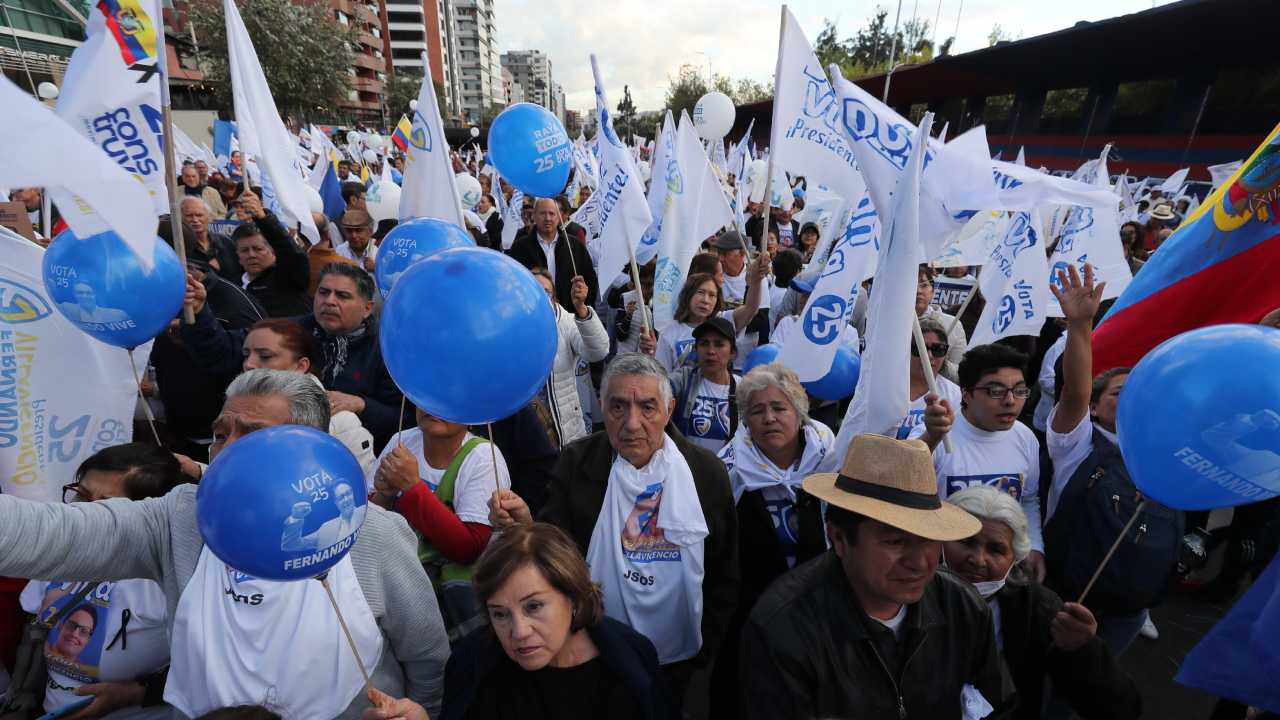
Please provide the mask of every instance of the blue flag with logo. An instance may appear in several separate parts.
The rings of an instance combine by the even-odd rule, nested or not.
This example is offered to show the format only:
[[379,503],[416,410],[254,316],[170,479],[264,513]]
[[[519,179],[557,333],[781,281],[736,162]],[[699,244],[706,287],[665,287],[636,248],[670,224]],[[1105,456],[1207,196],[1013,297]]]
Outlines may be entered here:
[[1280,559],[1273,559],[1267,569],[1231,610],[1201,641],[1186,657],[1176,678],[1179,683],[1248,705],[1280,713],[1280,685],[1276,681],[1280,676],[1280,648],[1276,642],[1280,635]]

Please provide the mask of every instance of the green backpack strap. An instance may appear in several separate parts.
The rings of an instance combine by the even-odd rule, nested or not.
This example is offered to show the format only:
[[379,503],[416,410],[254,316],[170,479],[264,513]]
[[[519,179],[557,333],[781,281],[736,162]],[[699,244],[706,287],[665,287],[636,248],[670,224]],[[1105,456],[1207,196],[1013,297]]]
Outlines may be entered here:
[[472,450],[487,441],[483,438],[473,437],[465,442],[452,459],[435,491],[436,497],[452,510],[456,482],[461,466]]

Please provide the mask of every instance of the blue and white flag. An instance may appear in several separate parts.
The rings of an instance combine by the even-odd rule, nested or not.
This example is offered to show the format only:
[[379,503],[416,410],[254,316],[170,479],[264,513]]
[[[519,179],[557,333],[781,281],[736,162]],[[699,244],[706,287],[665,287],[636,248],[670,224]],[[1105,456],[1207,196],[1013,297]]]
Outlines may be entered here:
[[615,132],[596,59],[592,54],[591,63],[595,86],[596,110],[599,127],[595,142],[599,150],[599,187],[593,195],[592,200],[599,196],[599,228],[597,273],[602,286],[612,284],[630,260],[652,218],[644,192],[644,185],[631,152]]
[[874,272],[880,247],[881,225],[866,189],[832,245],[821,274],[800,316],[799,333],[793,334],[780,351],[779,361],[796,372],[802,382],[818,381],[829,371],[840,343],[840,336],[850,317],[862,282]]
[[316,244],[321,240],[310,211],[310,203],[304,180],[298,169],[299,161],[293,149],[295,143],[280,118],[253,45],[234,0],[224,0],[230,78],[241,148],[256,161],[264,176],[263,187],[270,183],[286,227],[299,226],[301,233]]
[[659,332],[673,323],[678,296],[684,284],[689,264],[703,241],[733,221],[732,212],[687,112],[683,114],[676,132],[674,167],[668,163],[668,192],[659,244],[653,295],[654,323]]
[[[411,218],[434,218],[466,228],[460,195],[456,185],[456,175],[450,155],[450,148],[445,137],[433,82],[428,72],[424,77],[412,119],[412,126],[406,147],[398,217],[401,222]],[[515,230],[521,226],[518,211]]]
[[[1062,224],[1056,231],[1056,242],[1048,260],[1050,285],[1058,282],[1058,272],[1074,264],[1082,276],[1085,263],[1093,265],[1096,282],[1107,282],[1101,299],[1106,300],[1118,297],[1133,278],[1119,234],[1119,213],[1114,202],[1099,207],[1070,206],[1064,211]],[[1111,193],[1107,161],[1111,145],[1107,144],[1104,148],[1091,173],[1084,181],[1100,189],[1104,189]],[[1050,293],[1047,299],[1049,317],[1064,317],[1056,297]]]
[[651,179],[647,199],[652,219],[636,250],[637,263],[646,263],[656,256],[666,201],[673,175],[678,178],[679,172],[675,164],[676,127],[669,109],[665,114],[663,126],[658,138],[651,165]]
[[909,408],[910,373],[905,356],[911,344],[919,266],[925,257],[921,246],[919,221],[920,187],[925,155],[925,140],[929,137],[933,116],[926,112],[919,128],[908,142],[912,149],[903,166],[903,172],[893,194],[894,202],[880,249],[875,283],[868,304],[866,347],[861,359],[860,375],[854,397],[842,422],[833,451],[827,464],[837,469],[853,436],[867,432],[894,436]]
[[0,142],[0,187],[44,187],[74,234],[82,239],[113,229],[139,257],[146,269],[153,267],[157,221],[153,202],[145,187],[120,165],[73,127],[6,78],[0,78],[0,136],[22,140]]
[[163,67],[158,54],[163,51],[163,23],[158,0],[131,0],[128,14],[113,12],[109,3],[101,2],[89,15],[85,41],[73,52],[55,109],[57,114],[78,130],[143,185],[149,193],[156,217],[170,212],[166,183],[161,95]]
[[970,342],[970,347],[991,343],[1006,337],[1021,335],[1038,336],[1047,317],[1048,292],[1048,270],[1042,226],[1038,211],[1014,214],[1001,241],[992,248],[979,276],[979,286],[986,303]]
[[506,205],[502,215],[503,224],[502,237],[502,250],[509,250],[513,244],[516,235],[524,225],[522,215],[524,200],[524,193],[518,189],[513,188],[512,196]]

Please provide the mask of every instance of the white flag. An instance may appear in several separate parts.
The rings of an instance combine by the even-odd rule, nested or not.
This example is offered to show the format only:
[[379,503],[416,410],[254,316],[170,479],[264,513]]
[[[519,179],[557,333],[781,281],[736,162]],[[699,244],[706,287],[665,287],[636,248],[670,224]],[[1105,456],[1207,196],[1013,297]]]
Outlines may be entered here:
[[819,61],[792,13],[783,6],[783,28],[779,49],[779,74],[775,84],[770,150],[775,166],[792,174],[806,177],[811,188],[818,183],[824,184],[851,203],[859,201],[867,186],[857,169],[855,158],[841,124],[841,105]]
[[867,319],[867,344],[861,359],[860,374],[855,394],[839,430],[834,451],[829,456],[828,464],[838,468],[853,437],[866,432],[893,435],[909,408],[910,371],[907,355],[911,343],[919,265],[925,260],[920,240],[919,211],[925,146],[932,124],[933,114],[926,113],[919,128],[908,142],[913,149],[907,158],[893,195],[894,203],[880,249],[875,282],[869,300]]
[[779,355],[779,361],[796,372],[802,382],[820,380],[830,369],[840,343],[839,339],[852,313],[859,289],[863,280],[874,272],[880,245],[881,224],[865,188],[860,199],[843,230],[834,242],[822,272],[800,316],[800,332],[792,335],[784,345]]
[[1038,336],[1045,321],[1048,298],[1048,272],[1041,221],[1037,211],[1016,213],[1003,238],[993,249],[979,276],[979,286],[986,303],[970,342],[970,347],[991,343],[1005,337],[1024,335]]
[[507,203],[503,213],[502,248],[505,251],[510,249],[514,242],[515,236],[524,225],[522,215],[524,200],[524,193],[518,189],[513,188],[512,196]]
[[[399,221],[422,217],[439,219],[466,228],[448,143],[445,137],[433,82],[428,72],[424,77],[412,119],[412,126],[406,146],[399,209]],[[521,227],[518,211],[513,232]],[[507,234],[504,228],[504,243]]]
[[1241,168],[1243,164],[1243,160],[1238,160],[1216,165],[1211,165],[1207,168],[1211,176],[1212,186],[1211,191],[1216,189],[1230,178],[1235,172]]
[[647,199],[652,219],[636,249],[637,263],[646,263],[656,255],[668,190],[672,178],[670,173],[675,167],[675,153],[676,127],[669,109],[665,114],[664,122],[656,146],[651,165],[651,178]]
[[0,187],[45,187],[72,231],[81,239],[113,229],[137,255],[146,269],[153,267],[157,221],[152,200],[144,186],[129,173],[75,129],[6,78],[0,78],[0,136],[11,139],[0,143]]
[[1183,168],[1170,175],[1158,188],[1164,195],[1169,196],[1176,194],[1180,189],[1188,176],[1190,168]]
[[321,239],[311,215],[309,197],[305,190],[305,181],[297,168],[298,162],[292,138],[280,118],[253,45],[234,0],[224,0],[230,77],[237,124],[237,132],[243,152],[255,159],[264,176],[263,187],[270,185],[282,214],[281,219],[286,228],[299,224],[302,234],[317,244]]
[[[1105,283],[1102,300],[1118,297],[1132,279],[1132,272],[1126,259],[1119,233],[1120,220],[1116,202],[1094,208],[1078,206],[1069,207],[1063,215],[1063,223],[1056,231],[1054,249],[1048,259],[1048,284],[1058,283],[1058,272],[1074,264],[1083,277],[1085,263],[1094,266],[1096,281]],[[1112,146],[1107,144],[1084,181],[1111,193],[1107,159]],[[1064,317],[1056,298],[1050,292],[1046,297],[1048,317]]]
[[704,240],[733,222],[732,214],[714,171],[686,113],[682,113],[682,117],[676,132],[675,169],[668,163],[668,195],[658,247],[658,259],[655,273],[653,303],[656,328],[660,331],[674,322],[675,305],[684,283],[690,261]]
[[[74,478],[78,465],[102,447],[131,442],[137,388],[127,352],[97,341],[57,312],[44,289],[41,267],[45,250],[0,226],[0,328],[0,396],[0,451],[0,493],[43,502],[62,503],[62,486]],[[20,144],[31,144],[44,154],[50,147],[34,142],[29,131]],[[134,355],[145,361],[150,349],[140,348]],[[50,112],[45,122],[61,124]],[[29,125],[27,131],[44,130],[42,125]],[[16,107],[6,102],[6,117]]]
[[166,184],[161,96],[162,75],[158,55],[163,49],[163,23],[158,2],[154,0],[135,0],[125,28],[119,18],[96,11],[89,12],[86,40],[73,53],[64,78],[56,107],[57,114],[143,184],[150,194],[155,216],[170,213]]
[[811,262],[821,265],[825,263],[834,240],[841,235],[845,227],[849,205],[843,196],[833,192],[825,186],[811,186],[805,198],[805,207],[792,217],[802,228],[809,223],[816,225],[819,232],[819,238],[813,252]]
[[596,59],[592,54],[591,63],[595,86],[596,109],[599,126],[596,141],[599,151],[599,187],[593,197],[601,195],[599,202],[599,229],[597,274],[602,285],[611,284],[627,265],[652,219],[644,192],[644,182],[636,167],[635,160],[625,144],[615,133]]

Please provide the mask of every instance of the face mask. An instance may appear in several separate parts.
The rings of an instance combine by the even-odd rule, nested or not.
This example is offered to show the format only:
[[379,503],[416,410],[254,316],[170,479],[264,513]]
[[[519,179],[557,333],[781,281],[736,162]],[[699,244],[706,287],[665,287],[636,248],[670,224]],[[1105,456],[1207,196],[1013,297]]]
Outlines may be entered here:
[[[984,600],[988,600],[996,594],[1006,583],[1015,563],[1011,563],[1004,577],[998,580],[973,583],[974,586]],[[949,567],[944,553],[941,563],[944,567]]]

